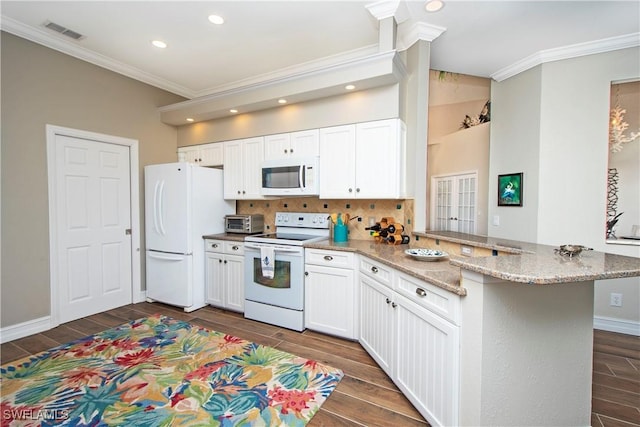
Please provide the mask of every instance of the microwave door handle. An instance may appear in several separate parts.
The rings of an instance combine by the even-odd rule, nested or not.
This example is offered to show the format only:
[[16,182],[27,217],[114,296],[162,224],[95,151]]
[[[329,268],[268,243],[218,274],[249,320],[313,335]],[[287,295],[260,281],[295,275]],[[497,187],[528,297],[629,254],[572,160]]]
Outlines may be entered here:
[[306,179],[305,175],[306,167],[303,163],[300,168],[301,168],[299,174],[299,188],[304,189],[305,187],[305,183]]

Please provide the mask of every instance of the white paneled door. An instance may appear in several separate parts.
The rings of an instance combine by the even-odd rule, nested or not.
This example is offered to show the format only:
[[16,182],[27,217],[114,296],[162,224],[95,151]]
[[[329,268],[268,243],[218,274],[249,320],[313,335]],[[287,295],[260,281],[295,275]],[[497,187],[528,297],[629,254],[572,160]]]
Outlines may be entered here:
[[54,206],[52,210],[53,221],[51,225],[56,227],[56,243],[52,279],[57,285],[57,292],[51,296],[57,299],[57,320],[61,323],[132,303],[132,254],[131,233],[130,146],[121,145],[56,134],[55,145]]

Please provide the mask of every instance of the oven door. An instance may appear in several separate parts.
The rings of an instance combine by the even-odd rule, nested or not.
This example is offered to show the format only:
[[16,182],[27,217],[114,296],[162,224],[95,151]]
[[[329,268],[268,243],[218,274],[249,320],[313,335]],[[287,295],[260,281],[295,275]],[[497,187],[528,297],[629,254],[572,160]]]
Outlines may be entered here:
[[[300,246],[286,246],[257,243],[245,242],[245,299],[253,302],[262,303],[295,310],[303,310],[304,302],[304,256],[304,249]],[[261,259],[261,250],[262,246],[270,246],[274,248],[275,265],[273,271],[273,278],[264,277]]]

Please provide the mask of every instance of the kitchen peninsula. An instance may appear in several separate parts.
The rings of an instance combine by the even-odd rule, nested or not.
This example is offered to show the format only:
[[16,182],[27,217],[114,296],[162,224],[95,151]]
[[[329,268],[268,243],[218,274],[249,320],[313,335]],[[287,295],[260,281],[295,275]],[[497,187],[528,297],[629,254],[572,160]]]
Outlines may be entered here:
[[[355,240],[338,244],[330,242],[309,244],[307,248],[331,251],[351,251],[360,255],[360,274],[367,273],[366,260],[390,267],[399,279],[388,279],[388,300],[398,301],[395,317],[389,317],[397,341],[390,357],[400,359],[388,373],[408,397],[432,424],[461,425],[590,425],[594,280],[610,278],[640,276],[640,259],[590,251],[569,259],[555,253],[555,247],[447,232],[415,233],[410,247],[432,247],[435,243],[470,247],[478,254],[485,250],[500,255],[472,257],[451,255],[449,261],[427,262],[417,261],[404,254],[407,245],[393,246],[379,245],[367,240]],[[427,298],[434,306],[443,301],[442,296],[428,290],[425,285],[433,285],[454,295],[448,301],[452,315],[444,319],[444,327],[432,328],[427,324],[423,334],[416,334],[408,347],[402,348],[402,341],[406,340],[409,311],[416,308],[406,290],[415,290],[414,299]],[[360,319],[367,319],[363,305],[367,288],[360,282]],[[433,376],[423,388],[411,385],[412,377]],[[442,375],[421,371],[423,365],[452,370]],[[424,281],[425,286],[407,287],[406,275]],[[408,363],[407,356],[420,359],[409,372],[402,366]],[[439,357],[438,351],[443,351],[451,360],[442,360],[435,364],[429,359]],[[361,336],[360,341],[380,364],[379,353],[370,351]],[[442,335],[438,341],[429,338],[434,332]],[[450,399],[438,399],[445,393]],[[433,345],[443,345],[435,352]]]

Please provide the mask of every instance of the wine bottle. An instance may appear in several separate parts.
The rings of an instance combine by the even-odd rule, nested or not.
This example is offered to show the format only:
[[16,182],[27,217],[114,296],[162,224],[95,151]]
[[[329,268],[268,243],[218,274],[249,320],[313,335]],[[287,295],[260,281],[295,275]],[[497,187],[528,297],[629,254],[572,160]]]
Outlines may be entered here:
[[378,231],[378,232],[382,230],[382,227],[380,223],[378,222],[376,222],[376,224],[370,227],[366,227],[365,230]]

